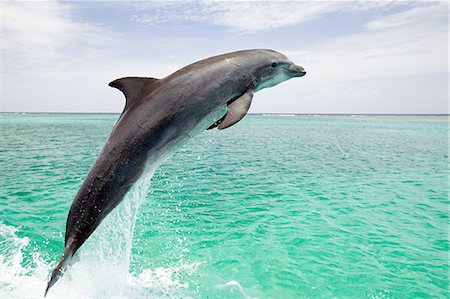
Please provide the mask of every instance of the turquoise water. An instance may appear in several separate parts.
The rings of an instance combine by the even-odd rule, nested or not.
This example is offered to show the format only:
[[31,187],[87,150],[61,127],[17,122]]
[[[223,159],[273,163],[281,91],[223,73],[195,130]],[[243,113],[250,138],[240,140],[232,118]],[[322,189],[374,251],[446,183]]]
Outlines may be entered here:
[[[308,298],[449,298],[449,280],[448,116],[247,116],[242,122],[224,131],[207,131],[191,140],[137,185],[79,252],[78,261],[50,292],[48,298]],[[48,275],[63,251],[65,222],[69,207],[82,181],[112,129],[118,115],[24,115],[2,114],[0,121],[0,298],[42,298]]]

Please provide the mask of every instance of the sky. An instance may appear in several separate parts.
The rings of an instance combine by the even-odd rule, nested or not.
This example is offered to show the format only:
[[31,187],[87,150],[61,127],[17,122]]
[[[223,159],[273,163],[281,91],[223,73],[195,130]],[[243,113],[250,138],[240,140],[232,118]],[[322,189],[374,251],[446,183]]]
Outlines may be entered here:
[[250,113],[304,113],[308,114],[331,113],[362,114],[448,114],[448,108],[448,32],[449,5],[447,1],[235,1],[166,1],[162,2],[148,1],[75,1],[1,1],[1,84],[0,112],[121,112],[125,102],[123,94],[107,85],[114,79],[127,76],[140,76],[162,78],[186,65],[208,57],[236,50],[262,48],[279,51],[306,69],[307,75],[255,93]]

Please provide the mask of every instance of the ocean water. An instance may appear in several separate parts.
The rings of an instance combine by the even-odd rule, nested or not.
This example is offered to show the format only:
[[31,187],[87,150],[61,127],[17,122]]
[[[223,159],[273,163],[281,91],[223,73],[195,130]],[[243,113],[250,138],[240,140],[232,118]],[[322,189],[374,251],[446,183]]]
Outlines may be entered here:
[[[73,266],[49,292],[48,298],[417,298],[449,298],[449,203],[448,116],[250,116],[233,127],[223,131],[206,131],[183,145],[155,171],[147,173],[79,251]],[[119,115],[90,115],[0,114],[0,298],[42,298],[49,274],[62,253],[66,217],[73,198]]]

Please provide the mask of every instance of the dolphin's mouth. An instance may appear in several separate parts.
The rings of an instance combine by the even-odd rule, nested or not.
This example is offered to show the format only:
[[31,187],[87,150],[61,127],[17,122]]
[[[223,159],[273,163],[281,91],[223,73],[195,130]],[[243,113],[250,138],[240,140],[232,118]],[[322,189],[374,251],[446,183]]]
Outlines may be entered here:
[[301,77],[307,74],[304,68],[300,66],[293,64],[288,68],[288,69],[292,75],[292,76],[297,77]]

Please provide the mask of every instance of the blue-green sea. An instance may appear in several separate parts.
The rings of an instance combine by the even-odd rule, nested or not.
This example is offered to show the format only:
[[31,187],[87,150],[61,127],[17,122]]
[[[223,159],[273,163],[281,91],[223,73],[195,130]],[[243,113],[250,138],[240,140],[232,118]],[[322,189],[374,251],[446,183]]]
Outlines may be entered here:
[[[230,129],[207,131],[189,140],[152,173],[147,173],[78,252],[75,263],[51,290],[47,298],[379,298],[449,298],[449,185],[448,132],[449,120],[447,116],[366,116],[249,115]],[[119,115],[19,114],[0,114],[0,298],[42,298],[50,272],[62,253],[67,213],[77,191],[107,138]]]

